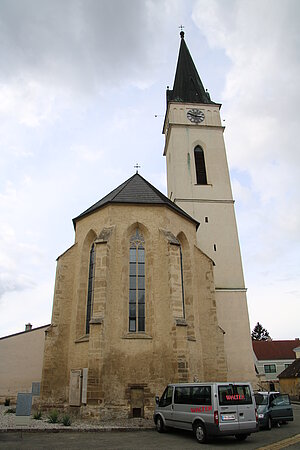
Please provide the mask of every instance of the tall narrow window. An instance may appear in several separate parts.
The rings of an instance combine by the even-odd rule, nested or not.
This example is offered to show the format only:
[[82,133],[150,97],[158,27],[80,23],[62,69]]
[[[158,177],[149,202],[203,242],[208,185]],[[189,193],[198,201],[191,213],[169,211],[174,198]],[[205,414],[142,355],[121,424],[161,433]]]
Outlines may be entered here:
[[130,257],[129,280],[129,332],[145,332],[145,258],[144,239],[137,228],[134,237],[133,235],[130,241]]
[[183,314],[183,318],[185,318],[185,305],[184,290],[184,286],[183,269],[183,263],[182,250],[180,245],[180,263],[181,281],[182,299],[182,306]]
[[95,244],[93,243],[90,251],[89,270],[88,286],[87,301],[86,325],[86,334],[89,334],[90,328],[90,322],[92,311],[93,292],[94,278],[95,255]]
[[196,146],[194,150],[195,165],[196,173],[197,184],[203,185],[207,185],[207,180],[205,162],[203,149],[199,146]]

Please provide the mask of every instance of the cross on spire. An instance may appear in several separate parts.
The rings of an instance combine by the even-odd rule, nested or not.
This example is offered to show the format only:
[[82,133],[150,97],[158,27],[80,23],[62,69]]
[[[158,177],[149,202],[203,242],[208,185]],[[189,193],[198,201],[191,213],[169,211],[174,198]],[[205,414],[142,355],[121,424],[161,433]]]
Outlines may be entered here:
[[180,33],[181,38],[183,39],[184,37],[184,30],[183,32],[184,26],[182,25],[181,24],[178,28],[181,30]]
[[141,166],[137,163],[136,164],[134,167],[136,170],[136,174],[138,174],[138,170]]

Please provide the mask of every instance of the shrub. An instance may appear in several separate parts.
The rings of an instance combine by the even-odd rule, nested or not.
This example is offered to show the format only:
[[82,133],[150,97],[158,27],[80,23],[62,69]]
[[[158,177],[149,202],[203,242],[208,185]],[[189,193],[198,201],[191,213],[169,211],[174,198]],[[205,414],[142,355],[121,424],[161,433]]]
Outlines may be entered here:
[[5,414],[16,413],[16,409],[14,408],[10,408],[6,410],[5,413]]
[[51,423],[57,423],[58,421],[58,417],[59,415],[57,410],[52,410],[49,415],[48,418],[48,422]]
[[42,416],[42,412],[41,411],[37,411],[33,414],[33,418],[36,420],[41,420]]
[[70,426],[71,424],[71,420],[69,415],[65,414],[62,418],[62,422],[64,426]]
[[9,406],[10,404],[10,399],[8,398],[6,398],[4,404],[4,406]]

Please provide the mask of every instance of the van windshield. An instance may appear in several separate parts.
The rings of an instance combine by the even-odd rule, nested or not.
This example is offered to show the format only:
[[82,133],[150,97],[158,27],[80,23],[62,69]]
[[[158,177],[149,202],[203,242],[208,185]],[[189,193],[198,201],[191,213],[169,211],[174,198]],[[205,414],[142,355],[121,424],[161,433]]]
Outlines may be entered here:
[[268,403],[268,397],[269,396],[265,395],[259,393],[256,393],[255,396],[256,405],[258,406],[263,405],[267,405]]

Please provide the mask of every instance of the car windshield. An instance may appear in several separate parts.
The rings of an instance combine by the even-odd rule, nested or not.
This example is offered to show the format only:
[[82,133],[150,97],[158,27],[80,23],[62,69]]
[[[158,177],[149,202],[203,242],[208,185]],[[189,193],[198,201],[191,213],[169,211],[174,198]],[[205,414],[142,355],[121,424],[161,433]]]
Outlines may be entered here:
[[268,397],[269,396],[265,395],[259,393],[256,393],[255,396],[256,405],[258,406],[263,405],[267,405],[268,401]]

